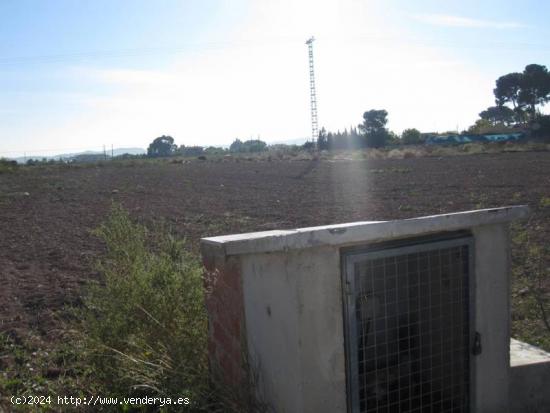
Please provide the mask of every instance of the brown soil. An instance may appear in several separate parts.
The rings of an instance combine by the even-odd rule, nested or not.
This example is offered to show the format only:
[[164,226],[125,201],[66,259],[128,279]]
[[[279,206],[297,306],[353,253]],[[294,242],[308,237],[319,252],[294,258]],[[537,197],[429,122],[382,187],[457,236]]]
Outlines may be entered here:
[[122,203],[136,219],[146,223],[160,219],[165,220],[196,249],[201,237],[237,232],[298,227],[362,220],[384,220],[515,204],[530,204],[533,213],[531,220],[524,224],[539,243],[550,240],[550,208],[540,200],[550,196],[550,152],[527,152],[502,154],[392,160],[347,161],[283,161],[209,160],[184,163],[158,162],[135,166],[110,164],[86,167],[45,167],[23,168],[17,172],[0,175],[0,331],[17,336],[33,330],[46,342],[55,340],[58,324],[54,314],[66,304],[77,302],[83,285],[91,278],[97,277],[93,264],[102,251],[102,245],[91,233],[104,219],[113,201]]

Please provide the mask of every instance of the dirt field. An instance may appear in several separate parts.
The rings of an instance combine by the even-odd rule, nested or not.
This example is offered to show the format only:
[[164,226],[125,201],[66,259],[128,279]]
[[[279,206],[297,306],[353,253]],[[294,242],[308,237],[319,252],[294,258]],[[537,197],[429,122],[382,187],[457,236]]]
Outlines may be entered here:
[[290,228],[362,220],[383,220],[515,204],[529,204],[532,208],[532,219],[525,224],[537,242],[547,243],[550,238],[550,152],[526,152],[501,154],[393,160],[347,161],[280,161],[212,160],[183,163],[158,162],[135,166],[107,164],[103,166],[22,168],[17,173],[0,174],[0,332],[7,332],[16,337],[33,330],[45,343],[55,339],[57,323],[54,315],[64,304],[76,302],[83,284],[91,277],[97,277],[92,264],[102,250],[101,243],[89,232],[105,218],[112,201],[120,202],[140,221],[148,223],[162,218],[168,221],[179,234],[185,236],[195,250],[201,236],[279,228]]

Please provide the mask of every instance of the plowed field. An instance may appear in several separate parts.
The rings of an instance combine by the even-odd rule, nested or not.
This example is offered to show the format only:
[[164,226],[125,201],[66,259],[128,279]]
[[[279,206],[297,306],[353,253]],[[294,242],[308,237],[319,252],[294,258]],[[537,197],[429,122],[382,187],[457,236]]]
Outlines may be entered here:
[[532,218],[523,224],[538,243],[550,243],[550,152],[526,152],[499,154],[393,160],[349,161],[268,161],[225,159],[174,163],[161,161],[135,165],[110,163],[100,166],[72,167],[31,167],[0,175],[0,331],[18,336],[32,330],[45,341],[55,340],[57,322],[54,315],[64,304],[77,302],[82,286],[90,278],[97,277],[93,263],[102,251],[102,245],[90,232],[104,220],[113,201],[123,204],[137,220],[147,223],[162,219],[168,221],[177,233],[187,238],[192,248],[197,249],[199,237],[238,232],[310,226],[359,220],[384,220],[516,204],[529,204],[532,209]]

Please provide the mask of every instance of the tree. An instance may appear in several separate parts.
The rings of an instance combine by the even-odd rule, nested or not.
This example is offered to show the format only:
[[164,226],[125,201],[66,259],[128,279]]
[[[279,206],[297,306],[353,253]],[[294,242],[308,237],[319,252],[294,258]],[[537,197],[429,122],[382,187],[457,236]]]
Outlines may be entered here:
[[387,118],[388,112],[385,110],[374,110],[374,109],[363,113],[364,122],[357,127],[364,133],[365,141],[367,147],[380,147],[385,146],[389,137],[389,133],[385,126],[387,122]]
[[261,152],[267,150],[267,144],[259,139],[252,140],[248,140],[243,142],[238,139],[234,139],[236,140],[231,144],[229,148],[230,152]]
[[490,122],[494,126],[503,125],[508,126],[514,123],[515,117],[515,111],[506,106],[502,105],[503,106],[492,106],[483,111],[479,113],[479,117]]
[[225,151],[222,147],[218,147],[210,146],[204,149],[204,153],[208,155],[220,155],[225,153]]
[[147,155],[151,157],[164,157],[169,156],[174,154],[178,146],[174,144],[174,139],[170,136],[163,135],[155,139],[149,146],[147,151]]
[[536,119],[531,126],[532,136],[536,138],[541,138],[550,143],[550,115],[540,115]]
[[519,103],[527,107],[531,120],[535,118],[537,113],[536,108],[538,105],[542,106],[550,100],[550,75],[547,68],[545,66],[536,64],[531,64],[526,66],[522,75],[521,88],[519,95]]
[[[527,121],[533,121],[539,114],[537,110],[537,106],[542,106],[550,101],[550,74],[545,66],[536,64],[531,64],[526,66],[522,73],[515,72],[504,75],[497,79],[494,91],[496,106],[502,108],[507,104],[511,104],[514,116],[514,121],[524,123]],[[495,111],[492,113],[485,113],[484,119],[494,122]],[[496,117],[503,115],[508,119],[510,113],[504,109]]]
[[350,130],[348,138],[347,136],[347,141],[350,149],[355,149],[365,147],[366,143],[365,144],[364,138],[361,134],[357,132],[357,128],[355,127],[351,127]]
[[267,150],[267,145],[265,142],[258,139],[254,139],[256,140],[249,140],[244,142],[244,145],[246,149],[246,152],[262,152]]
[[407,144],[418,144],[423,143],[422,135],[420,131],[414,128],[410,129],[407,129],[402,132],[401,139],[402,143]]
[[320,150],[327,150],[329,149],[329,145],[326,128],[322,127],[319,132],[319,133],[317,141],[317,148]]
[[302,148],[303,149],[307,151],[313,151],[316,149],[316,145],[314,141],[310,141],[308,140],[301,146]]
[[492,130],[493,125],[487,120],[485,119],[479,119],[477,120],[476,120],[475,124],[469,127],[467,131],[468,133],[475,134],[481,134],[490,133]]
[[243,142],[239,139],[235,139],[235,141],[231,144],[229,148],[230,152],[243,152]]
[[185,147],[183,144],[178,150],[178,151],[181,155],[185,157],[198,156],[203,155],[204,151],[204,148],[200,146],[191,146]]
[[521,88],[523,74],[515,72],[504,75],[498,78],[496,82],[496,87],[493,91],[496,99],[496,103],[499,107],[507,103],[511,103],[513,106],[513,108],[517,108],[519,101],[519,95]]

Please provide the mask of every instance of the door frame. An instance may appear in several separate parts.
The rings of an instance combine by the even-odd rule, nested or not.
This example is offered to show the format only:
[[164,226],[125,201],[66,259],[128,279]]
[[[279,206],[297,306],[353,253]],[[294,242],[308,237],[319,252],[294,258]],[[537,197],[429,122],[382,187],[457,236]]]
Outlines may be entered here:
[[359,413],[358,364],[358,356],[356,347],[357,339],[357,329],[354,294],[355,288],[355,264],[367,260],[408,254],[468,245],[468,267],[469,347],[469,412],[475,412],[475,358],[471,350],[474,344],[476,328],[475,299],[475,244],[473,235],[466,231],[457,231],[457,232],[432,235],[350,247],[341,249],[341,275],[343,302],[344,334],[346,369],[347,409],[349,413]]

